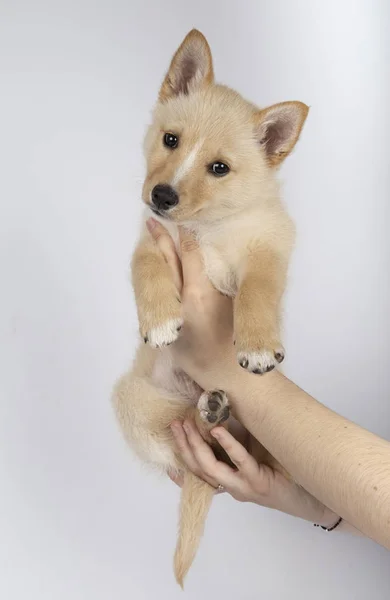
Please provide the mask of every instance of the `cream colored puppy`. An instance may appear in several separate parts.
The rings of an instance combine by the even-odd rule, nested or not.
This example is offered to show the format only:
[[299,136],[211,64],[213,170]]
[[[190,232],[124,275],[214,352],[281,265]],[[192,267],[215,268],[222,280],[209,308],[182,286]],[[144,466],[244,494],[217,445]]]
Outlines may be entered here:
[[[203,35],[194,29],[188,34],[174,56],[162,86],[145,142],[147,173],[143,189],[143,200],[146,205],[145,220],[153,213],[170,232],[177,245],[179,224],[194,232],[202,252],[206,273],[216,289],[234,298],[234,341],[240,365],[252,373],[262,374],[275,368],[285,357],[280,337],[280,303],[285,288],[288,265],[294,241],[294,227],[281,202],[276,176],[277,168],[294,147],[308,112],[307,106],[299,102],[286,102],[260,110],[231,89],[215,83],[210,49]],[[228,399],[222,390],[204,391],[173,364],[168,346],[178,338],[182,324],[180,297],[167,264],[144,226],[132,263],[132,275],[142,341],[131,369],[116,385],[113,400],[120,425],[129,444],[142,459],[164,469],[186,470],[175,450],[170,429],[172,420],[193,418],[206,441],[215,444],[208,432],[213,426],[227,421],[229,414]],[[179,537],[175,557],[175,575],[181,585],[195,555],[211,500],[216,490],[186,471],[182,493]],[[253,440],[253,451],[257,458],[279,468],[265,450]]]

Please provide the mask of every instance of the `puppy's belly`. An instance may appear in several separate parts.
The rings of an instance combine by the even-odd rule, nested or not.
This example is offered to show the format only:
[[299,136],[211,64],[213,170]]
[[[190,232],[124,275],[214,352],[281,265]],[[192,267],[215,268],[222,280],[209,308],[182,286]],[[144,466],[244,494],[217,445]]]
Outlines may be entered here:
[[181,369],[175,368],[172,356],[169,349],[165,348],[158,355],[154,364],[151,377],[152,382],[156,388],[171,395],[182,398],[184,402],[191,404],[196,404],[203,390],[188,376]]

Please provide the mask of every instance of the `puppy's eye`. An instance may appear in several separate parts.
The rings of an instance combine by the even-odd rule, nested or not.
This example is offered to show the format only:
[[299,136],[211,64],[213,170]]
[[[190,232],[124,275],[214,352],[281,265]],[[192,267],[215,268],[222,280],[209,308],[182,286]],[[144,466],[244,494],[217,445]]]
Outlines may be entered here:
[[176,148],[178,145],[178,137],[171,133],[165,133],[163,139],[163,141],[164,145],[172,149]]
[[230,169],[229,166],[224,163],[217,161],[209,166],[209,172],[218,177],[220,177],[224,176],[229,173]]

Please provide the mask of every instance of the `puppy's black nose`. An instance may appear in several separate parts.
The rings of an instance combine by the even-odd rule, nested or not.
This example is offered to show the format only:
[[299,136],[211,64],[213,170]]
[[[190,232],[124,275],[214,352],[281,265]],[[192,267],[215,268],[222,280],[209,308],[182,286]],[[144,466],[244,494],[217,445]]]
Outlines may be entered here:
[[157,209],[162,210],[168,210],[172,208],[178,204],[179,200],[178,194],[175,191],[171,186],[164,184],[159,184],[154,187],[151,195],[153,203]]

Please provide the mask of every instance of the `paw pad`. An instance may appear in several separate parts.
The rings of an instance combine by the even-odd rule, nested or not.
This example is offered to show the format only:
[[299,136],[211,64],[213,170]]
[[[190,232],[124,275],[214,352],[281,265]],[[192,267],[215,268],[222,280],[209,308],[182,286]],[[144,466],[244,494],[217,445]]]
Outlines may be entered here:
[[230,408],[226,394],[220,390],[203,393],[198,403],[198,409],[203,420],[211,424],[220,424],[226,421],[230,415]]

